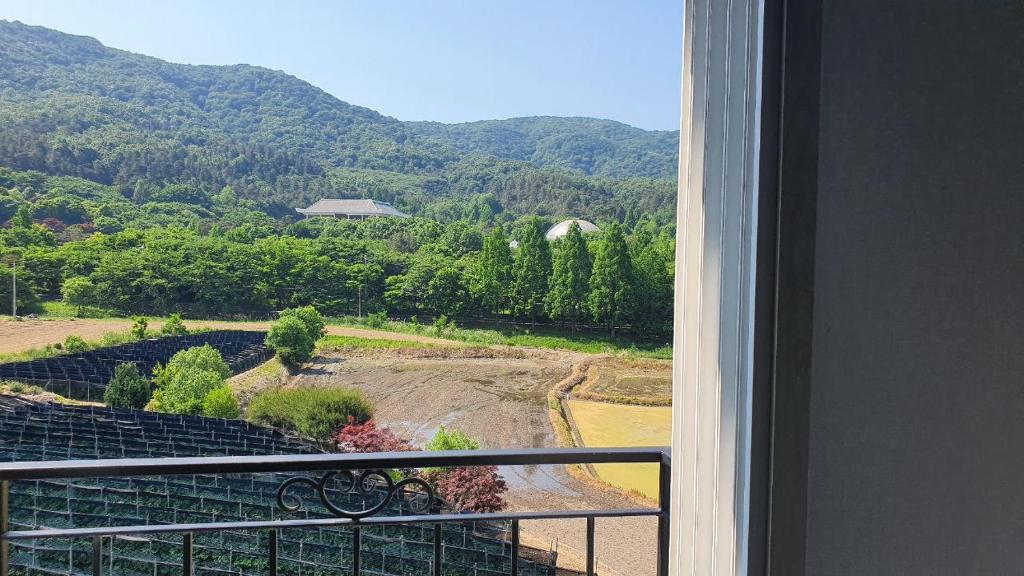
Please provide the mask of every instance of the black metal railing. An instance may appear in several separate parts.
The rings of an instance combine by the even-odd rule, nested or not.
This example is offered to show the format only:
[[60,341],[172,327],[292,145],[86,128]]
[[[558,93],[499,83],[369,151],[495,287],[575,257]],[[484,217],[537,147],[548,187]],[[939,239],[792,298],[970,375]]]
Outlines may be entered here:
[[[595,574],[595,520],[600,518],[649,516],[657,518],[657,575],[667,576],[670,463],[668,448],[576,448],[566,449],[493,450],[426,452],[122,459],[0,463],[0,576],[7,576],[11,569],[10,543],[58,539],[92,539],[92,574],[103,574],[104,538],[180,533],[183,575],[193,576],[193,534],[229,531],[266,531],[269,535],[266,553],[270,575],[278,575],[278,537],[282,530],[346,527],[352,530],[352,574],[360,575],[361,530],[368,527],[419,524],[433,524],[432,575],[441,575],[444,557],[443,526],[448,523],[510,522],[511,575],[519,576],[519,523],[524,520],[586,519],[586,574]],[[311,490],[331,517],[221,522],[114,525],[95,527],[10,529],[11,483],[64,479],[126,478],[177,475],[215,475],[298,472],[323,474],[319,476],[293,476],[280,483],[277,492],[277,505],[284,513],[301,510],[304,502],[293,492],[297,485]],[[549,510],[490,513],[460,513],[439,508],[433,487],[419,478],[402,479],[388,471],[440,467],[607,464],[654,463],[659,465],[659,499],[657,508]],[[336,504],[332,499],[342,492],[380,495],[381,501],[357,510]],[[408,504],[397,516],[376,515],[396,498]]]

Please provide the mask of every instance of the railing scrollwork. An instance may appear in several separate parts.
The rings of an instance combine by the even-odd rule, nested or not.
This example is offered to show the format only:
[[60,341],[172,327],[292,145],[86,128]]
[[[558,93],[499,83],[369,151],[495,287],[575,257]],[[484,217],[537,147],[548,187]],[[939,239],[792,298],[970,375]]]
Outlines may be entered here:
[[[383,469],[373,469],[362,471],[343,470],[327,472],[318,479],[306,476],[291,477],[280,485],[277,492],[277,505],[286,512],[296,512],[302,509],[302,499],[288,490],[295,486],[306,485],[313,489],[326,509],[335,516],[355,520],[370,517],[385,509],[396,496],[408,496],[408,504],[411,512],[417,514],[425,514],[430,512],[437,501],[433,487],[422,479],[414,477],[405,478],[396,482],[388,471]],[[341,495],[346,494],[355,494],[366,498],[380,493],[383,497],[377,504],[360,510],[350,510],[338,505],[332,500],[331,492]]]

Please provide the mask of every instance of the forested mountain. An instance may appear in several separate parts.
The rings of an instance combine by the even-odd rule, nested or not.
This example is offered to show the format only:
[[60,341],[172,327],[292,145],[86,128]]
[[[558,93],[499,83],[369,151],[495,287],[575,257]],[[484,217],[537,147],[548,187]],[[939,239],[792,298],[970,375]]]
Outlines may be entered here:
[[[391,201],[406,210],[440,219],[507,220],[523,214],[613,219],[628,223],[648,214],[667,224],[674,209],[677,132],[648,132],[615,122],[585,118],[523,118],[452,125],[400,121],[345,102],[287,73],[246,65],[224,66],[181,65],[106,47],[94,39],[0,20],[0,167],[81,178],[111,187],[131,205],[164,204],[199,212],[213,209],[214,197],[227,185],[254,208],[274,216],[292,215],[291,208],[325,196],[366,196]],[[50,190],[20,190],[21,197],[30,201]],[[61,196],[80,196],[74,185],[61,189]]]
[[454,124],[431,122],[414,122],[406,123],[415,133],[439,139],[461,154],[481,152],[505,159],[528,161],[538,166],[569,169],[591,175],[614,177],[645,176],[655,178],[674,178],[677,170],[678,150],[678,131],[647,131],[614,121],[580,117],[528,117]]

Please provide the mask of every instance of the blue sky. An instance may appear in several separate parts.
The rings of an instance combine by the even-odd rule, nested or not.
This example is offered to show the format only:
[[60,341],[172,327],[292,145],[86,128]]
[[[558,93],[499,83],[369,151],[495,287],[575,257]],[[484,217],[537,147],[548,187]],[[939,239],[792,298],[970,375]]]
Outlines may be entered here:
[[647,129],[678,129],[681,56],[682,0],[417,0],[302,0],[282,1],[190,0],[169,2],[88,0],[4,0],[0,5],[0,19],[15,20],[97,38],[106,45],[182,63],[203,64],[247,63],[287,71],[346,101],[371,108],[400,119],[453,122],[532,115],[589,116],[614,119]]

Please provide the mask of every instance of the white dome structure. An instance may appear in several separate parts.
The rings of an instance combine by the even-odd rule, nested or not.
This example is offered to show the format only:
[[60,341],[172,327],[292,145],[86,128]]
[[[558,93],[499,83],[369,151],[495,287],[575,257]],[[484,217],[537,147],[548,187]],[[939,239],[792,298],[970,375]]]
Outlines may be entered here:
[[599,231],[599,228],[591,222],[580,219],[569,219],[558,223],[553,226],[546,232],[545,237],[548,241],[554,241],[566,235],[574,221],[580,228],[583,234]]

